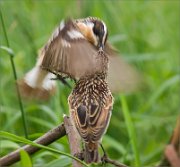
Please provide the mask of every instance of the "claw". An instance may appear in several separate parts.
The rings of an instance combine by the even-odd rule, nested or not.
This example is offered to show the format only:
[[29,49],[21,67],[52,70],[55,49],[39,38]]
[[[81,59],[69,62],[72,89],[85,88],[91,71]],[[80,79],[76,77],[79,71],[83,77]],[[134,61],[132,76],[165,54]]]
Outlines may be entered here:
[[84,151],[79,152],[81,153],[75,153],[74,156],[83,161],[84,159]]

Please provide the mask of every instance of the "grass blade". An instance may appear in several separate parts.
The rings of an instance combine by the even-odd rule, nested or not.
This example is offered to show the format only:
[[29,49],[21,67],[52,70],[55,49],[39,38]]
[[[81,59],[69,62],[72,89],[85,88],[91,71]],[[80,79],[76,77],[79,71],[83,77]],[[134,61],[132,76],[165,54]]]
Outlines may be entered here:
[[120,100],[121,98],[122,109],[125,120],[126,125],[128,132],[130,140],[132,147],[133,153],[134,151],[135,161],[135,166],[141,166],[140,159],[140,157],[137,145],[137,139],[134,126],[133,123],[128,107],[125,97],[123,95],[119,96],[121,97]]
[[9,139],[10,140],[17,141],[15,142],[20,142],[26,144],[27,144],[41,148],[49,151],[63,155],[73,159],[81,163],[85,166],[88,167],[88,165],[79,159],[75,157],[70,154],[54,149],[50,147],[45,146],[40,144],[34,143],[34,142],[24,138],[4,131],[0,131],[0,137]]
[[21,149],[23,150],[20,150],[21,163],[21,167],[32,167],[32,163],[30,158],[28,154],[25,150]]
[[[14,51],[13,53],[12,49],[10,49],[9,41],[7,35],[5,26],[2,13],[0,9],[0,15],[2,26],[2,27],[6,41],[7,48],[3,47],[4,48],[0,47],[3,49],[7,51],[10,56],[10,59],[12,68],[15,81],[17,81],[17,74],[14,61],[13,59],[14,57]],[[22,101],[20,94],[19,88],[17,84],[16,85],[16,86],[18,98],[19,105],[21,113],[23,123],[24,133],[26,138],[28,138],[27,125],[26,121],[25,114],[23,106]]]

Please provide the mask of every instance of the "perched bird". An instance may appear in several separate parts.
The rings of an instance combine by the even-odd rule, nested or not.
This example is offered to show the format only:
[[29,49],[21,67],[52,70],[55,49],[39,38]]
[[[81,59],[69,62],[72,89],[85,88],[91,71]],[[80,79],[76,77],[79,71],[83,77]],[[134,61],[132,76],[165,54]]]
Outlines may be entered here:
[[[128,90],[139,82],[138,75],[129,65],[125,63],[118,57],[116,52],[107,41],[108,31],[104,22],[97,18],[90,17],[83,19],[78,19],[74,20],[70,19],[61,22],[59,27],[54,32],[52,36],[42,49],[36,66],[25,76],[24,80],[20,81],[19,83],[23,91],[26,92],[26,87],[31,88],[31,92],[39,94],[43,90],[50,92],[55,88],[54,82],[49,79],[53,74],[60,78],[70,78],[76,80],[75,88],[73,90],[68,99],[70,114],[76,128],[84,142],[85,148],[85,161],[88,163],[97,162],[99,161],[98,148],[102,137],[108,126],[113,105],[113,98],[110,89],[115,91],[124,89],[126,85]],[[110,79],[115,86],[111,86],[111,82],[108,82],[108,75]]]
[[70,114],[75,126],[84,142],[85,147],[84,158],[86,163],[99,162],[100,158],[98,152],[98,147],[101,142],[102,137],[106,130],[109,124],[112,109],[113,105],[113,98],[108,86],[107,81],[108,58],[104,51],[98,51],[97,57],[101,59],[103,63],[102,65],[103,67],[102,71],[99,71],[93,74],[89,74],[85,75],[79,79],[74,88],[68,99],[70,110]]
[[63,76],[67,76],[77,80],[75,87],[69,97],[68,100],[70,111],[71,118],[76,128],[84,142],[85,148],[84,158],[86,163],[99,162],[98,147],[101,141],[101,139],[107,128],[110,120],[113,103],[113,98],[111,93],[108,87],[107,81],[108,63],[108,55],[105,53],[104,48],[107,38],[107,28],[104,22],[96,18],[88,17],[90,18],[75,20],[69,20],[62,24],[58,30],[58,36],[54,36],[47,44],[43,50],[44,56],[41,67],[57,75]]

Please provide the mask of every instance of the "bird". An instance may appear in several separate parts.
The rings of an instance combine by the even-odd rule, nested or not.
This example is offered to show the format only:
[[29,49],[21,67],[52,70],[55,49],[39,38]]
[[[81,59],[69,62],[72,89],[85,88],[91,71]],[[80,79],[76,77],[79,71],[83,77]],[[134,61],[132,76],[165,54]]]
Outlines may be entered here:
[[117,52],[107,40],[108,36],[108,30],[106,24],[101,19],[94,17],[89,17],[81,19],[68,19],[61,21],[60,25],[56,28],[47,43],[41,48],[35,67],[26,74],[25,77],[18,82],[21,92],[26,95],[38,98],[48,99],[50,95],[55,92],[56,82],[52,78],[58,78],[64,82],[65,77],[75,80],[75,86],[68,98],[70,114],[73,124],[83,141],[85,149],[84,154],[84,159],[86,163],[100,162],[100,157],[98,152],[98,148],[109,124],[114,101],[111,91],[115,91],[119,89],[123,89],[124,85],[128,87],[128,90],[138,82],[139,82],[138,75],[134,69],[126,63],[119,57]]
[[85,75],[79,79],[71,93],[68,98],[68,100],[70,111],[70,115],[73,122],[82,139],[83,139],[85,149],[84,150],[84,159],[86,163],[97,163],[100,161],[100,157],[98,151],[99,146],[101,143],[102,138],[106,131],[108,127],[110,121],[112,109],[113,107],[114,99],[108,86],[107,79],[108,61],[108,57],[105,53],[100,50],[97,55],[101,59],[103,68],[102,70],[94,73]]
[[111,113],[113,105],[113,97],[107,83],[108,61],[109,63],[108,54],[104,50],[108,34],[107,28],[105,24],[102,20],[93,17],[89,17],[84,19],[73,20],[69,19],[65,23],[61,23],[56,35],[52,37],[49,41],[45,46],[43,52],[44,56],[41,65],[42,69],[49,71],[58,76],[69,77],[77,81],[71,93],[68,98],[68,101],[71,119],[76,129],[83,141],[85,149],[84,154],[84,159],[86,163],[97,163],[101,160],[98,151],[99,145],[101,142],[102,137],[106,131],[111,117]]
[[[125,84],[129,89],[139,82],[138,75],[134,69],[122,60],[120,59],[116,50],[111,46],[107,40],[108,36],[108,30],[106,24],[101,19],[94,17],[88,17],[81,19],[67,19],[62,21],[58,27],[57,27],[48,41],[41,49],[36,65],[32,70],[27,73],[23,79],[19,81],[19,84],[21,92],[26,92],[34,96],[47,99],[55,90],[55,83],[51,78],[56,76],[61,79],[70,78],[75,81],[75,86],[68,98],[69,109],[70,111],[70,116],[75,128],[82,139],[85,148],[84,155],[84,159],[86,163],[98,163],[100,160],[98,149],[104,134],[105,134],[109,124],[113,107],[114,99],[111,92],[111,89],[116,91],[118,86],[122,88]],[[114,81],[115,86],[112,86],[108,79],[110,75],[110,81]],[[124,75],[119,75],[121,71]],[[124,84],[121,85],[121,80]]]
[[[38,56],[37,61],[35,65],[31,70],[27,72],[23,78],[18,80],[18,85],[22,96],[29,98],[35,99],[39,99],[48,100],[56,91],[56,85],[55,78],[60,79],[64,84],[68,85],[65,79],[69,77],[75,81],[82,77],[85,72],[93,73],[101,67],[100,62],[93,58],[93,56],[96,56],[97,48],[103,48],[104,52],[109,55],[109,68],[107,77],[107,81],[110,89],[113,93],[116,92],[131,92],[138,89],[141,82],[141,76],[137,70],[133,67],[127,63],[120,57],[118,52],[107,40],[108,35],[108,31],[106,26],[103,21],[101,25],[101,20],[97,18],[93,17],[89,17],[81,19],[70,19],[62,20],[59,25],[53,32],[50,38],[46,44],[40,49]],[[105,46],[100,46],[103,42]],[[104,31],[104,37],[103,33],[99,33]],[[57,56],[60,54],[62,56]]]

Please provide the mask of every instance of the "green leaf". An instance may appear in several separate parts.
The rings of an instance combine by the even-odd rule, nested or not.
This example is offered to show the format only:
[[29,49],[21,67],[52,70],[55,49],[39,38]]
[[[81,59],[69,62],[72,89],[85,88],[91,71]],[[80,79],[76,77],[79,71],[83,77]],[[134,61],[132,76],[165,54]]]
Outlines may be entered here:
[[14,53],[12,49],[5,46],[0,46],[0,50],[1,49],[7,52],[10,56],[14,56]]
[[148,101],[142,108],[142,109],[139,111],[143,113],[144,112],[154,104],[157,102],[158,98],[160,98],[161,95],[170,87],[172,87],[172,85],[177,84],[179,84],[180,82],[180,75],[178,75],[180,74],[176,75],[170,78],[164,82],[163,83],[152,95]]
[[64,158],[56,159],[52,161],[46,165],[44,166],[47,167],[56,167],[60,166],[63,167],[70,166],[71,162],[72,163],[71,159],[70,159],[66,157],[62,157]]
[[109,143],[108,144],[119,152],[119,153],[124,154],[126,153],[126,151],[123,145],[119,142],[117,142],[119,141],[115,139],[108,135],[105,135],[103,139],[104,144],[105,143]]
[[141,166],[140,157],[137,145],[137,139],[135,129],[133,123],[128,107],[125,97],[126,96],[121,95],[120,98],[121,96],[120,100],[121,98],[122,109],[125,120],[126,125],[128,132],[130,140],[132,147],[133,153],[134,151],[135,161],[135,166]]
[[15,148],[15,149],[19,148],[19,145],[17,143],[7,140],[1,140],[0,143],[0,147],[1,149],[10,148]]
[[32,163],[30,158],[28,154],[25,150],[21,149],[20,151],[21,165],[23,167],[32,167]]
[[48,150],[52,152],[60,154],[66,156],[75,160],[76,160],[81,163],[85,166],[89,166],[87,164],[75,157],[70,154],[54,149],[50,147],[49,147],[39,144],[36,143],[22,137],[17,136],[13,134],[3,131],[0,131],[0,137],[9,139],[15,141],[27,144],[38,147],[43,149]]

